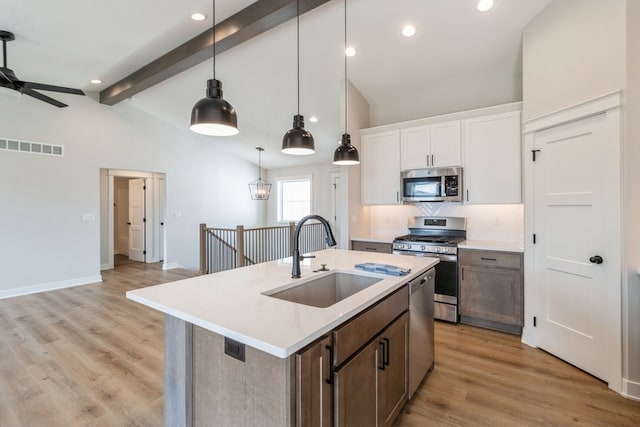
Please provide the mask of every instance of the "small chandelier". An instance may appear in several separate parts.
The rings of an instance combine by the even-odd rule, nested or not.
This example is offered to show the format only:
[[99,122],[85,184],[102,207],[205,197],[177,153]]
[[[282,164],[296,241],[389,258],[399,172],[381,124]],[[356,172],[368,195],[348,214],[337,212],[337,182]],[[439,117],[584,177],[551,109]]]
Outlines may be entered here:
[[252,200],[268,200],[272,184],[269,183],[261,178],[261,152],[265,150],[261,147],[256,147],[259,153],[259,178],[249,184],[249,188]]

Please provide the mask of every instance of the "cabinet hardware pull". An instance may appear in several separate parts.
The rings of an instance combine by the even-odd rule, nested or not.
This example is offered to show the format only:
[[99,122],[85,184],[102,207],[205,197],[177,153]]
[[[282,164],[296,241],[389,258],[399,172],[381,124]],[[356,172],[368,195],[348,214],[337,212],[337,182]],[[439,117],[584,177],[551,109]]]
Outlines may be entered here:
[[466,196],[467,199],[467,202],[469,202],[469,191],[467,188],[466,193],[467,198]]
[[434,156],[435,155],[431,154],[431,166],[434,166]]
[[426,160],[427,166],[429,166],[429,155],[427,155]]
[[329,345],[326,345],[325,348],[329,351],[328,366],[328,377],[329,378],[325,379],[325,383],[332,385],[333,383],[332,367],[333,357],[334,359],[333,347]]
[[497,259],[495,258],[491,258],[481,257],[481,260],[490,261],[497,261]]
[[389,339],[385,337],[383,339],[385,343],[385,357],[384,362],[385,366],[389,366],[390,356],[389,354],[390,350],[389,351],[390,346]]
[[369,251],[377,251],[377,248],[368,247],[364,248]]
[[461,280],[464,280],[464,268],[461,268]]
[[397,202],[399,202],[400,201],[399,192],[399,191],[396,192],[397,198]]
[[380,370],[384,371],[385,369],[384,357],[385,351],[385,345],[384,341],[379,341],[380,353],[379,361],[380,361],[378,368]]

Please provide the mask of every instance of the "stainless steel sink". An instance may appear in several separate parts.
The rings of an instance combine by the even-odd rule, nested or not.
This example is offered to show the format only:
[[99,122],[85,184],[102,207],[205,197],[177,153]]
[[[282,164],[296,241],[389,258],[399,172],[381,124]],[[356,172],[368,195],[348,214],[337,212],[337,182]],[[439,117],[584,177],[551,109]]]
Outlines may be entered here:
[[264,295],[301,304],[322,308],[328,307],[382,280],[381,278],[341,272],[333,272],[327,275],[307,281],[298,285],[294,284],[286,289],[264,293]]

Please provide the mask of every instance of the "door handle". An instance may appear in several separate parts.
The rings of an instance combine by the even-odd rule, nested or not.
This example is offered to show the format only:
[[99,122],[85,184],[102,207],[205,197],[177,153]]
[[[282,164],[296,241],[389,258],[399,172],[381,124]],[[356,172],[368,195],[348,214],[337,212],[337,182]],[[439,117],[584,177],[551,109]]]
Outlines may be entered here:
[[390,349],[390,344],[389,339],[385,337],[383,339],[385,343],[385,357],[383,360],[383,362],[385,366],[389,366],[390,356],[389,351],[390,353],[389,347]]
[[328,378],[325,379],[325,383],[332,385],[333,383],[333,375],[332,371],[334,354],[333,350],[333,346],[327,345],[326,344],[325,349],[329,351],[328,364]]
[[127,222],[127,225],[131,225],[131,222]]
[[378,366],[378,369],[384,371],[385,369],[385,360],[384,362],[385,354],[385,342],[381,340],[381,341],[378,342],[380,355],[379,360],[380,362]]
[[597,264],[601,264],[603,263],[603,259],[601,256],[597,255],[590,257],[589,260],[592,263]]

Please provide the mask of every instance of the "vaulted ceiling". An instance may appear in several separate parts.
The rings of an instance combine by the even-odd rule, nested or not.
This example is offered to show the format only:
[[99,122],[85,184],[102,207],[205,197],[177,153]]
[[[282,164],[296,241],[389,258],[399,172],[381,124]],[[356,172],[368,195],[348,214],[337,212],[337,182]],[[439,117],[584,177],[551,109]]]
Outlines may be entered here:
[[[495,7],[488,13],[480,13],[474,7],[474,0],[347,0],[349,44],[356,47],[358,54],[349,59],[349,79],[370,104],[371,126],[512,101],[521,100],[521,34],[523,27],[552,0],[495,0]],[[114,0],[103,2],[80,0],[0,0],[0,30],[15,32],[16,40],[8,44],[9,66],[24,80],[81,88],[98,98],[98,93],[212,26],[211,0]],[[264,146],[263,165],[268,168],[329,162],[343,130],[341,118],[343,82],[344,4],[342,0],[332,0],[302,15],[300,22],[300,44],[301,112],[316,141],[317,154],[311,156],[293,157],[279,153],[282,135],[291,127],[296,108],[296,33],[295,18],[216,56],[217,77],[223,82],[224,96],[238,111],[240,134],[227,139],[223,144],[231,152],[256,163],[255,146]],[[191,107],[205,94],[206,80],[212,77],[212,60],[207,60],[124,101],[178,127],[188,129]],[[219,23],[254,2],[249,0],[216,0],[216,18]],[[412,38],[404,38],[400,32],[405,23],[412,23],[418,31]],[[189,18],[196,10],[208,15],[204,21],[196,22]],[[73,109],[73,95],[55,95]],[[27,96],[14,102],[39,102]],[[92,85],[88,81],[97,78],[104,81],[101,85]],[[311,115],[318,116],[318,123],[308,122]]]

